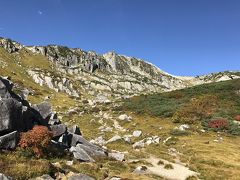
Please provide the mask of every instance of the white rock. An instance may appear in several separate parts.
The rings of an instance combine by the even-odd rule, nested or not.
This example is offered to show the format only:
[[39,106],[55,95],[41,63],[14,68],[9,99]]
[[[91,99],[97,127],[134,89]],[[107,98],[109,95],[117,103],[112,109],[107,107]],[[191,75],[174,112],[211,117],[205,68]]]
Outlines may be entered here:
[[179,130],[184,131],[190,128],[191,127],[187,124],[182,124],[184,125],[180,125],[178,128]]
[[131,138],[134,136],[132,135],[124,135],[123,138],[125,142],[131,143]]
[[125,114],[123,114],[119,116],[118,119],[124,121],[131,121],[132,119],[132,117]]
[[118,135],[116,135],[114,136],[105,143],[109,143],[114,142],[116,141],[122,139],[122,137]]
[[133,144],[133,148],[135,149],[142,148],[145,146],[144,140],[140,140],[142,141],[139,141]]
[[139,174],[143,174],[147,173],[148,168],[145,166],[141,166],[137,167],[134,171],[134,173]]
[[103,136],[100,136],[95,139],[90,141],[91,143],[100,145],[101,146],[105,145],[106,143],[105,138],[104,140]]
[[133,132],[133,136],[136,137],[140,137],[142,133],[142,131],[138,130],[137,130]]
[[68,161],[67,160],[66,165],[71,166],[73,165],[73,161]]
[[108,156],[117,160],[118,161],[124,161],[125,156],[124,153],[120,152],[110,152],[112,153],[108,153]]

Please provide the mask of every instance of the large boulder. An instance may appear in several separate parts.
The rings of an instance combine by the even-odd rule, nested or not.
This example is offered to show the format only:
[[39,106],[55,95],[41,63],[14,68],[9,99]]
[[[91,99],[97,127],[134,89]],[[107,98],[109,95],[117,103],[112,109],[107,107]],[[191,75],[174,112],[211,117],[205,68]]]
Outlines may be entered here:
[[0,77],[0,98],[11,98],[11,96],[10,92],[11,92],[13,86],[12,82],[7,79]]
[[15,149],[17,145],[19,138],[19,133],[17,131],[13,131],[15,132],[12,132],[8,134],[1,136],[0,137],[0,149],[7,149],[7,150],[11,149]]
[[39,104],[33,106],[33,108],[39,112],[43,119],[49,119],[52,113],[52,108],[50,104],[51,103],[45,102],[43,102]]
[[98,146],[91,143],[84,138],[80,135],[73,134],[69,134],[69,139],[71,146],[77,146],[79,144],[83,145],[90,148],[95,151],[104,151],[104,152],[106,151],[102,148]]
[[16,100],[11,98],[7,99],[1,99],[0,102],[0,134],[4,134],[4,132],[8,132],[16,130],[21,131],[25,130],[24,129],[24,125],[22,117],[22,104]]
[[91,157],[105,157],[107,153],[106,152],[103,148],[99,147],[94,145],[95,146],[90,146],[81,144],[77,144],[76,148],[77,147],[79,147],[89,154]]
[[75,146],[77,147],[72,147],[70,148],[70,152],[72,152],[74,156],[75,159],[86,162],[95,162],[95,160],[89,155],[88,154],[86,151],[79,146]]

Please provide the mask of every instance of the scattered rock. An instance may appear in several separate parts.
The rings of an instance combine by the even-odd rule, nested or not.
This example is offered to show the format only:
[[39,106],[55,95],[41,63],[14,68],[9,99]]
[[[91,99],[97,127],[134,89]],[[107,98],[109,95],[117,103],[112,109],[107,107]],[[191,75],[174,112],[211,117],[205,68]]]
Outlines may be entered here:
[[124,161],[125,156],[124,153],[116,151],[117,152],[114,152],[108,153],[108,156],[115,159],[115,160],[120,161]]
[[66,165],[71,166],[73,165],[73,161],[66,161]]
[[133,135],[124,135],[123,138],[125,142],[130,143],[131,143],[131,137],[132,139]]
[[142,131],[138,130],[136,131],[134,131],[133,134],[134,137],[140,137],[142,133]]
[[184,131],[190,128],[191,127],[187,124],[182,124],[184,125],[180,125],[178,128],[179,130]]
[[104,138],[102,137],[104,136],[100,136],[95,139],[90,141],[90,143],[96,144],[102,146],[106,144],[106,142]]
[[116,135],[114,136],[105,143],[108,143],[115,142],[115,141],[123,139],[122,138],[122,137],[118,135]]
[[133,172],[137,174],[146,174],[148,169],[146,166],[140,166],[136,168]]
[[155,144],[159,144],[160,140],[160,137],[156,136],[154,136],[146,138],[134,143],[133,146],[133,148],[137,149],[145,147],[145,145]]
[[118,119],[124,121],[131,121],[132,119],[132,117],[125,114],[123,114],[119,116]]
[[142,141],[139,141],[133,144],[133,148],[137,149],[140,148],[144,148],[145,145],[144,140],[140,140]]

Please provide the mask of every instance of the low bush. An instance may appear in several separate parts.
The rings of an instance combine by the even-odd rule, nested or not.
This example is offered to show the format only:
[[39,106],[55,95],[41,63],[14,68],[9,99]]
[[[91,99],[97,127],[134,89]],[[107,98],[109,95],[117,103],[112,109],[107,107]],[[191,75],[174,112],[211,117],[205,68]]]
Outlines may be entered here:
[[202,121],[202,125],[206,130],[219,131],[223,131],[232,135],[240,135],[240,129],[239,124],[234,122],[234,121],[229,118],[223,118],[222,117],[218,118],[206,119]]
[[214,119],[209,121],[208,126],[209,128],[217,130],[225,130],[223,129],[227,130],[229,127],[229,123],[227,119],[221,118],[219,119]]
[[21,136],[19,144],[20,148],[29,153],[26,154],[32,154],[28,152],[32,152],[37,156],[35,157],[40,157],[44,155],[46,151],[49,146],[53,135],[51,131],[49,131],[47,127],[43,126],[35,126],[33,129],[27,132],[21,134]]
[[218,106],[218,101],[217,96],[213,95],[202,95],[195,98],[193,98],[187,103],[175,112],[172,118],[173,120],[173,122],[180,123],[194,124],[195,123],[202,119],[211,117],[216,111]]

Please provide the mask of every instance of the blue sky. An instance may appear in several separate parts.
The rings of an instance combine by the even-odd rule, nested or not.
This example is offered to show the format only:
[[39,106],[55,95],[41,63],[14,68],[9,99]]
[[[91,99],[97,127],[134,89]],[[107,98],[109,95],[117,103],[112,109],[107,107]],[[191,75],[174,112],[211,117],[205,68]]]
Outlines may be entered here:
[[148,61],[155,64],[162,69],[172,74],[179,75],[198,75],[227,70],[240,70],[240,0],[20,0],[0,0],[0,36],[7,37],[28,45],[35,45],[58,44],[73,47],[79,47],[85,50],[94,50],[98,53],[103,53],[114,50],[118,53],[137,57]]

